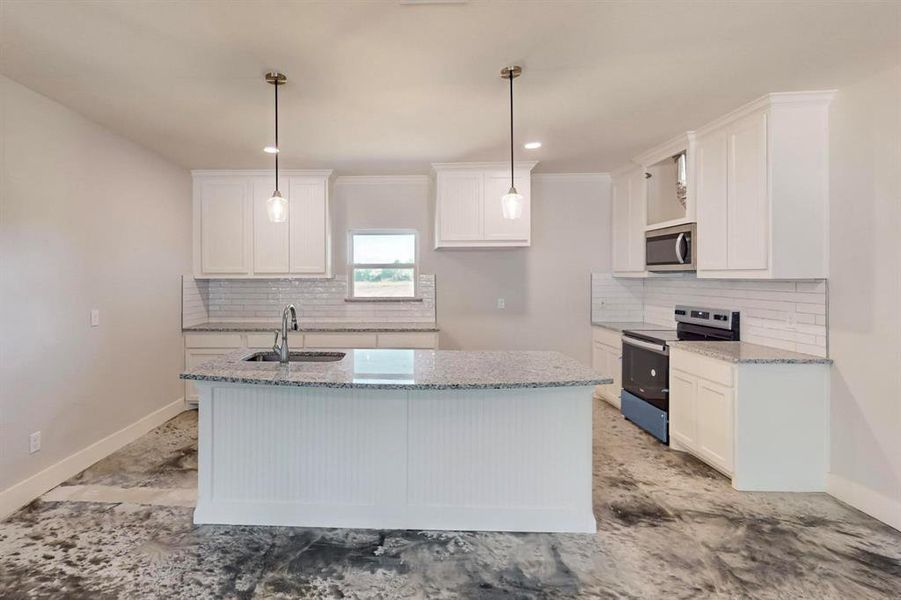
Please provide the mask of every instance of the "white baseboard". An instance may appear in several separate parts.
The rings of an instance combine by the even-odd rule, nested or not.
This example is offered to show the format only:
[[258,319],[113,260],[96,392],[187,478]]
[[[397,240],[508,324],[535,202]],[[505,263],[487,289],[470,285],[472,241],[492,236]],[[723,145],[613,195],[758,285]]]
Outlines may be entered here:
[[896,529],[901,530],[901,501],[888,497],[849,479],[830,473],[826,479],[826,489],[828,493],[837,499],[872,516],[877,519]]
[[17,510],[73,476],[177,415],[186,410],[184,398],[179,399],[161,408],[118,431],[109,435],[36,474],[0,492],[0,519],[5,518]]

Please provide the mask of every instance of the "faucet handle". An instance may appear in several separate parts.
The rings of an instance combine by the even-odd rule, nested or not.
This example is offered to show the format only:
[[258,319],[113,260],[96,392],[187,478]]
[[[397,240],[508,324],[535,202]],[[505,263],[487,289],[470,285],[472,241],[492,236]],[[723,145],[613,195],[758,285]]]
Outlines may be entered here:
[[274,352],[278,352],[280,351],[280,347],[278,343],[280,334],[280,332],[276,330],[274,333],[275,335],[273,345],[273,350]]

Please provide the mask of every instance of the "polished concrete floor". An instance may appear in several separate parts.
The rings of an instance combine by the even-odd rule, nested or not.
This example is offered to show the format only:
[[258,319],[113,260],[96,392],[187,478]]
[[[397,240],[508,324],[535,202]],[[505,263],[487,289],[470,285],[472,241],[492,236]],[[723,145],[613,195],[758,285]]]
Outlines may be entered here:
[[613,408],[599,403],[595,412],[595,511],[599,527],[596,535],[479,533],[305,529],[192,525],[191,515],[196,483],[196,412],[185,413],[67,482],[0,524],[0,598],[132,599],[139,598],[486,598],[901,598],[901,534],[823,494],[736,493],[725,478],[692,458],[666,449],[625,421]]

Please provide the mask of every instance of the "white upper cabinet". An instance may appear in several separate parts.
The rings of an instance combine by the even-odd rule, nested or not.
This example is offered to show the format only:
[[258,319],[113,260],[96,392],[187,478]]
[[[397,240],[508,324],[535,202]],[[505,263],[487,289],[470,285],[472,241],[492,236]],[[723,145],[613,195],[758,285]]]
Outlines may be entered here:
[[330,227],[328,209],[328,192],[327,179],[320,176],[291,176],[289,184],[289,261],[290,273],[297,275],[326,275],[329,270],[330,238]]
[[267,203],[274,188],[274,173],[266,171],[194,171],[194,275],[200,278],[324,277],[330,275],[329,253],[328,186],[331,171],[285,171],[280,174],[280,188],[288,203],[288,216],[285,222],[273,223],[268,220]]
[[[289,205],[289,220],[281,223],[273,223],[268,219],[267,204],[273,192],[273,179],[266,177],[256,177],[251,180],[253,205],[252,209],[253,223],[253,273],[260,274],[286,275],[289,271],[289,226],[291,214]],[[290,201],[290,188],[282,191],[283,195]]]
[[201,180],[195,180],[194,196],[195,269],[213,275],[245,275],[251,273],[250,184],[244,179],[212,176]]
[[696,153],[694,132],[686,132],[634,158],[633,162],[642,167],[644,176],[643,183],[646,208],[644,225],[646,230],[663,228],[695,222],[695,167]]
[[433,165],[436,177],[435,248],[474,247],[514,247],[530,245],[531,171],[537,163],[521,163],[517,162],[514,171],[514,180],[517,190],[523,197],[523,213],[521,218],[514,220],[504,219],[502,212],[501,197],[509,191],[510,183],[509,164],[497,163],[458,163]]
[[614,276],[645,276],[645,224],[646,214],[644,172],[640,166],[634,166],[614,173],[611,178],[612,208],[612,259]]
[[828,277],[828,106],[834,92],[772,93],[696,131],[697,163],[696,180],[698,276],[716,278],[808,279]]

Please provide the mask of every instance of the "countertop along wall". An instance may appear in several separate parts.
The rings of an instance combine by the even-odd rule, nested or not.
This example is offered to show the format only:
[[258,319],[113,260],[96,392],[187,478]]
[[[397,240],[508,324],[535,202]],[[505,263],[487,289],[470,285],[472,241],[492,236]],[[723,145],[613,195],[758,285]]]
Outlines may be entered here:
[[[344,272],[348,229],[411,228],[419,231],[421,273],[435,273],[437,315],[441,349],[490,350],[557,350],[590,365],[591,337],[585,322],[590,312],[588,273],[609,268],[610,192],[609,177],[604,174],[532,174],[532,244],[530,248],[479,250],[433,250],[434,204],[432,184],[427,176],[395,177],[338,177],[332,197],[333,264],[336,272]],[[505,299],[505,309],[497,309],[497,298]]]
[[[85,460],[96,460],[145,426],[182,409],[183,386],[177,377],[183,366],[180,274],[191,269],[191,174],[131,142],[91,122],[63,106],[0,75],[0,269],[0,463],[0,516],[55,484],[54,478],[71,476]],[[29,433],[42,432],[42,450],[29,454]],[[90,310],[100,309],[100,326],[90,327]]]

